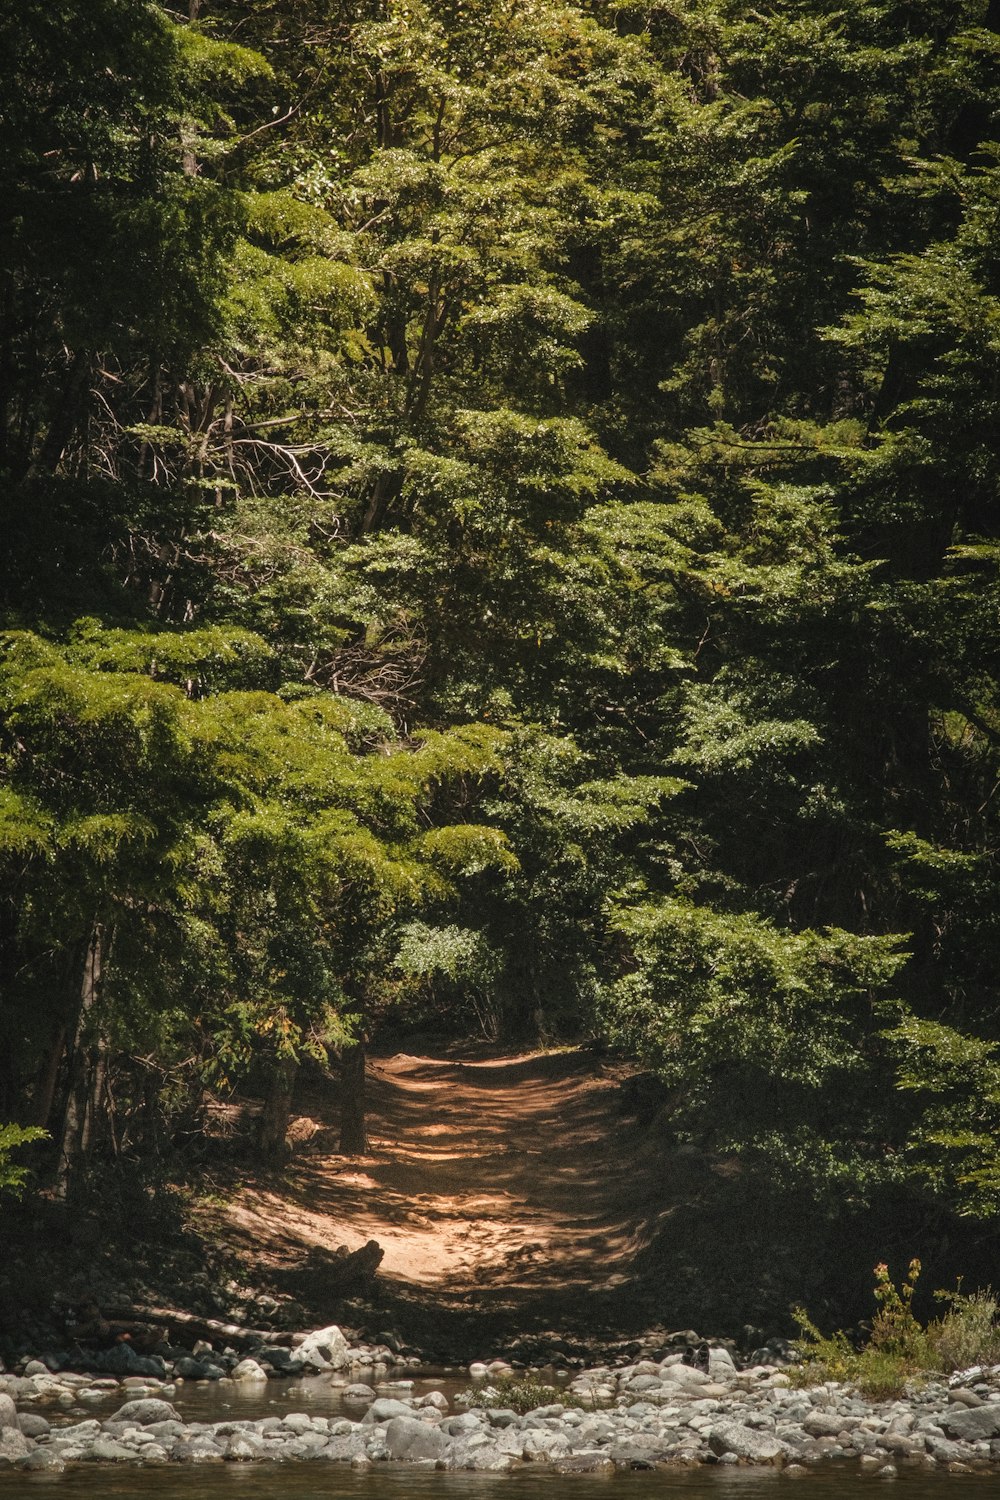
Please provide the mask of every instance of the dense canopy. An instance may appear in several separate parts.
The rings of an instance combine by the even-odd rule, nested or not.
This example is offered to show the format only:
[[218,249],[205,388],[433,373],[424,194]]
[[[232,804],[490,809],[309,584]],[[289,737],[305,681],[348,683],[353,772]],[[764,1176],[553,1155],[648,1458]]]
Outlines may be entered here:
[[[1000,823],[1000,8],[993,0],[766,0],[756,8],[723,0],[190,0],[188,10],[137,0],[23,0],[0,16],[0,1120],[47,1129],[53,1145],[18,1148],[14,1160],[44,1162],[63,1193],[101,1155],[162,1154],[213,1087],[271,1089],[273,1148],[295,1064],[306,1055],[354,1057],[381,1025],[419,1021],[456,1032],[602,1038],[662,1077],[668,1130],[829,1212],[890,1201],[925,1222],[989,1221],[1000,1204],[997,840]],[[0,1129],[0,1164],[20,1136]]]

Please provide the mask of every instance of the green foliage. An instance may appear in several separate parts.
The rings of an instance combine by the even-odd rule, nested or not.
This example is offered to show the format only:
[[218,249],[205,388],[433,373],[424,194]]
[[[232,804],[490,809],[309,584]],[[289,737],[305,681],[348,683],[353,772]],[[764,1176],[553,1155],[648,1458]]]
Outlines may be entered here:
[[946,1304],[945,1313],[927,1324],[926,1336],[939,1368],[945,1372],[967,1369],[977,1364],[988,1365],[1000,1362],[1000,1324],[998,1320],[1000,1305],[991,1288],[963,1294],[960,1289],[953,1292],[937,1292],[935,1297]]
[[[618,909],[613,924],[626,946],[628,972],[607,996],[605,1020],[611,1038],[650,1064],[671,1088],[671,1119],[676,1129],[721,1151],[740,1151],[791,1185],[806,1184],[815,1194],[837,1201],[846,1193],[866,1193],[894,1171],[879,1143],[880,1113],[867,1103],[887,1071],[887,1057],[879,1055],[880,1022],[899,1008],[891,987],[901,961],[893,940],[858,937],[843,931],[792,933],[752,913],[728,915],[678,899]],[[840,1101],[836,1120],[826,1120],[830,1096]]]
[[868,1339],[860,1349],[856,1349],[842,1331],[824,1338],[802,1309],[795,1309],[805,1360],[794,1373],[798,1384],[811,1385],[828,1379],[854,1384],[863,1394],[874,1400],[887,1400],[902,1396],[908,1382],[929,1368],[931,1348],[924,1330],[913,1315],[912,1302],[921,1268],[919,1260],[913,1259],[906,1276],[897,1289],[884,1262],[875,1267],[875,1299],[877,1308]]
[[85,1048],[112,1047],[121,1130],[139,1130],[148,1089],[178,1106],[200,1079],[241,1077],[258,1062],[342,1041],[386,1012],[547,1038],[601,1033],[662,1075],[675,1136],[812,1203],[868,1205],[951,1231],[995,1217],[998,1191],[995,978],[1000,961],[996,868],[1000,726],[996,64],[1000,45],[992,7],[866,0],[840,11],[806,0],[755,11],[729,0],[663,6],[404,0],[355,7],[218,0],[187,21],[156,4],[31,0],[0,17],[0,248],[6,275],[0,335],[0,624],[0,972],[5,1099],[32,1101],[48,1046],[79,1013],[84,956],[97,929],[108,937]]
[[505,1409],[524,1415],[538,1408],[558,1404],[564,1407],[580,1407],[582,1402],[566,1390],[558,1389],[529,1376],[504,1376],[490,1380],[487,1384],[471,1388],[464,1393],[462,1398],[463,1404],[481,1409]]
[[0,1194],[7,1193],[19,1197],[31,1169],[23,1164],[10,1161],[11,1153],[20,1147],[45,1137],[45,1131],[39,1128],[21,1127],[14,1124],[0,1125]]
[[921,1270],[920,1260],[913,1259],[899,1287],[894,1284],[884,1262],[875,1267],[875,1298],[877,1309],[865,1341],[858,1346],[842,1331],[825,1337],[801,1308],[793,1310],[800,1332],[802,1363],[792,1370],[793,1382],[806,1387],[828,1380],[850,1383],[872,1400],[891,1400],[903,1394],[908,1384],[919,1381],[936,1372],[945,1373],[995,1361],[1000,1350],[1000,1327],[997,1323],[997,1302],[989,1289],[965,1295],[960,1291],[935,1293],[936,1299],[946,1304],[946,1313],[922,1326],[911,1308]]

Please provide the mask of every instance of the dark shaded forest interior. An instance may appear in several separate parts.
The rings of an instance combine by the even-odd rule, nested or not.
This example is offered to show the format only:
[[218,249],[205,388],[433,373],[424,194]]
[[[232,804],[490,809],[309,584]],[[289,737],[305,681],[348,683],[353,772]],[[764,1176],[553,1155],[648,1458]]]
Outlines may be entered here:
[[[917,1255],[940,1277],[988,1280],[995,1257],[1000,1165],[998,816],[1000,812],[1000,188],[996,0],[774,0],[753,10],[732,0],[306,0],[24,1],[0,15],[0,1115],[0,1184],[11,1245],[46,1238],[91,1264],[84,1224],[128,1199],[139,1224],[213,1236],[204,1194],[232,1191],[234,1163],[281,1215],[321,1188],[291,1130],[314,1096],[334,1177],[426,1149],[470,1087],[448,1048],[590,1058],[587,1091],[621,1068],[649,1080],[645,1123],[607,1124],[616,1185],[635,1209],[620,1248],[662,1319],[668,1283],[717,1326],[786,1325],[793,1300],[854,1318],[876,1260]],[[386,1141],[386,1066],[426,1036],[426,1114],[410,1102]],[[490,1094],[491,1127],[510,1143],[536,1086],[514,1075]],[[649,1225],[681,1200],[692,1228],[684,1273]],[[467,1304],[490,1291],[447,1234],[438,1228]],[[231,1154],[218,1131],[228,1109],[254,1125]],[[538,1144],[542,1197],[566,1188]],[[743,1244],[743,1275],[712,1250]],[[230,1215],[219,1254],[238,1253]]]

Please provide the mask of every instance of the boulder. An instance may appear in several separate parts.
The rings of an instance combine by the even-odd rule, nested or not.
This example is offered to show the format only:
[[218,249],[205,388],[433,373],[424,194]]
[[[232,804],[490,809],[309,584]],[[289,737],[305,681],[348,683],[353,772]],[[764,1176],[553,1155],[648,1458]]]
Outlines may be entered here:
[[297,1357],[306,1367],[321,1371],[331,1369],[341,1369],[350,1364],[350,1351],[348,1342],[338,1326],[331,1325],[309,1333],[296,1350]]
[[376,1392],[371,1386],[361,1382],[355,1382],[345,1387],[341,1393],[343,1401],[358,1404],[369,1404],[375,1400]]
[[801,1423],[803,1430],[812,1437],[837,1437],[842,1431],[851,1431],[858,1426],[859,1418],[847,1416],[839,1413],[818,1410],[809,1413]]
[[617,1469],[648,1469],[672,1456],[675,1442],[672,1437],[640,1432],[624,1435],[621,1441],[612,1445],[608,1451],[608,1459]]
[[33,1441],[24,1435],[17,1427],[7,1427],[0,1430],[0,1458],[12,1463],[27,1456],[34,1446]]
[[49,1433],[51,1424],[42,1416],[36,1413],[21,1413],[18,1418],[18,1425],[22,1433],[27,1437],[37,1439]]
[[266,1371],[255,1359],[247,1357],[239,1361],[231,1372],[231,1377],[234,1381],[242,1383],[266,1382],[268,1378]]
[[725,1422],[713,1425],[708,1438],[710,1448],[717,1456],[730,1452],[743,1459],[753,1462],[772,1462],[786,1455],[790,1450],[787,1444],[770,1433],[763,1432],[746,1426],[738,1422]]
[[413,1417],[412,1408],[403,1402],[390,1398],[378,1398],[372,1404],[362,1420],[367,1425],[387,1422],[396,1417]]
[[6,1428],[16,1428],[18,1424],[18,1416],[14,1400],[10,1395],[0,1393],[0,1431]]
[[91,1449],[91,1456],[96,1460],[106,1462],[128,1462],[135,1461],[137,1455],[135,1451],[109,1436],[102,1435],[95,1439]]
[[1000,1404],[994,1402],[974,1408],[956,1408],[943,1413],[939,1420],[941,1425],[949,1437],[962,1441],[988,1440],[1000,1436]]
[[731,1354],[725,1347],[713,1347],[709,1347],[708,1360],[708,1372],[710,1379],[718,1380],[733,1376],[736,1372],[736,1366]]
[[156,1423],[179,1420],[178,1414],[173,1406],[167,1401],[154,1398],[142,1398],[127,1402],[117,1411],[111,1420],[118,1423],[125,1423],[145,1427]]
[[603,1472],[612,1468],[613,1464],[606,1450],[595,1449],[576,1453],[554,1460],[552,1467],[556,1473],[566,1474],[577,1473]]
[[385,1442],[390,1458],[397,1460],[439,1459],[446,1452],[447,1442],[439,1428],[412,1416],[397,1415],[388,1422],[385,1433]]
[[226,1373],[225,1369],[221,1366],[204,1359],[186,1356],[177,1360],[175,1366],[175,1374],[184,1379],[193,1381],[210,1380],[217,1380],[223,1377]]
[[20,1467],[30,1472],[38,1472],[61,1473],[65,1468],[65,1461],[58,1453],[41,1447],[29,1453],[21,1462]]
[[166,1378],[167,1372],[163,1357],[151,1355],[138,1355],[128,1342],[122,1342],[107,1350],[103,1350],[89,1356],[91,1365],[107,1373],[121,1376],[132,1375],[146,1375],[161,1380]]

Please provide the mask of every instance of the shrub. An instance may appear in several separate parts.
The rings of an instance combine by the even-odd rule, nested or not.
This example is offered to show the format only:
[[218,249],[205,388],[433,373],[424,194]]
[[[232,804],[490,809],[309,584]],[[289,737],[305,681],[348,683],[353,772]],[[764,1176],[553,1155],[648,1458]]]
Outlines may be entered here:
[[1000,1325],[996,1322],[1000,1305],[991,1287],[964,1295],[959,1288],[955,1292],[936,1292],[937,1299],[948,1304],[946,1312],[927,1326],[926,1337],[938,1368],[948,1372],[978,1364],[1000,1364]]
[[830,1380],[852,1384],[872,1400],[888,1399],[901,1395],[907,1384],[931,1365],[927,1336],[912,1311],[912,1300],[921,1269],[919,1260],[911,1260],[907,1275],[898,1289],[892,1282],[884,1262],[875,1267],[875,1299],[879,1307],[872,1321],[869,1341],[858,1349],[842,1330],[825,1337],[800,1307],[793,1310],[799,1326],[803,1363],[789,1373],[794,1384],[804,1386]]
[[466,1405],[484,1409],[502,1408],[512,1410],[518,1414],[523,1415],[537,1408],[558,1403],[565,1407],[578,1407],[583,1404],[569,1393],[538,1381],[530,1377],[500,1377],[483,1386],[466,1391],[462,1399]]
[[914,1258],[902,1283],[896,1288],[884,1263],[875,1268],[875,1299],[879,1307],[871,1323],[869,1340],[858,1348],[842,1330],[825,1337],[800,1307],[793,1310],[800,1330],[803,1363],[789,1373],[794,1385],[805,1386],[828,1380],[852,1384],[871,1399],[888,1399],[901,1394],[908,1382],[932,1372],[948,1373],[971,1365],[1000,1363],[1000,1324],[996,1321],[1000,1305],[990,1288],[965,1295],[960,1291],[935,1293],[936,1298],[948,1306],[944,1314],[923,1328],[912,1311],[912,1303],[921,1264]]

